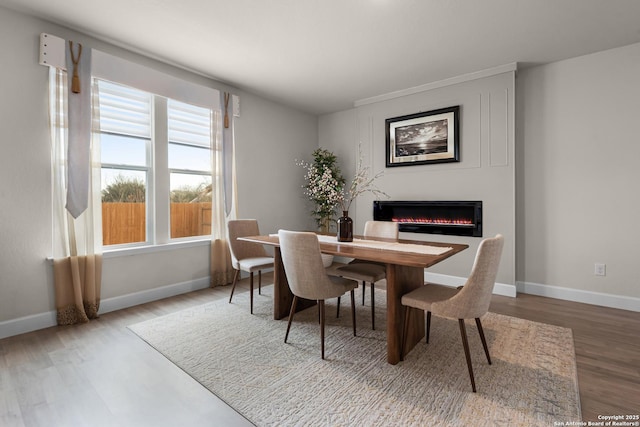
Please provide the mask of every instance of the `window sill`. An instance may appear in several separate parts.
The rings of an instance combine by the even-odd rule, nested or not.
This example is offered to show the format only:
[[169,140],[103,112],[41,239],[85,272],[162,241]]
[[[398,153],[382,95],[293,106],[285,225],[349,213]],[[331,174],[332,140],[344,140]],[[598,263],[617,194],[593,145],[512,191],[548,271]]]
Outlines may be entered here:
[[134,247],[103,250],[103,259],[145,254],[189,248],[210,245],[211,241],[210,237],[205,239],[184,241],[165,243],[167,244],[142,246]]
[[[183,249],[194,247],[207,246],[211,243],[211,238],[206,238],[204,239],[174,242],[160,245],[153,245],[134,247],[113,249],[109,250],[103,250],[103,259],[130,256],[153,253]],[[52,256],[45,259],[52,265],[54,260]]]

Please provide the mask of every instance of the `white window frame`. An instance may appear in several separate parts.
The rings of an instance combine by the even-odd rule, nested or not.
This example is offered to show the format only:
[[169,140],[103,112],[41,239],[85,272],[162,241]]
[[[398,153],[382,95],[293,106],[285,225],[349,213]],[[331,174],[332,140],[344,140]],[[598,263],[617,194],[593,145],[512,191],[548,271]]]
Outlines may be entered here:
[[[212,155],[219,155],[216,140],[221,134],[221,94],[219,90],[191,82],[127,60],[93,49],[92,54],[92,77],[117,83],[154,94],[154,121],[165,125],[155,127],[152,141],[160,137],[167,141],[167,125],[166,109],[157,108],[157,102],[166,103],[167,98],[207,108],[212,111]],[[152,197],[165,189],[163,197],[166,207],[159,208],[160,200],[149,201],[148,206],[153,212],[149,215],[156,220],[147,233],[147,243],[141,244],[103,246],[103,254],[105,258],[155,252],[190,247],[210,245],[210,236],[196,236],[192,238],[170,239],[169,174],[157,174],[158,169],[168,170],[168,143],[164,143],[164,150],[154,149],[152,170],[156,170],[156,177],[150,177],[147,191]],[[65,70],[65,40],[42,32],[40,39],[40,64]],[[222,171],[212,170],[212,180],[215,181]]]
[[[205,239],[210,240],[211,235],[203,235],[172,238],[171,233],[170,177],[172,173],[178,173],[208,176],[213,180],[214,173],[197,170],[169,168],[169,145],[176,142],[169,141],[168,128],[169,100],[161,95],[149,93],[151,97],[150,138],[146,147],[146,166],[125,165],[118,163],[102,163],[102,168],[130,170],[145,172],[146,176],[146,193],[145,200],[146,210],[145,214],[146,220],[145,241],[118,244],[103,246],[103,251],[114,250],[184,241],[198,240]],[[210,111],[210,139],[215,138],[213,118],[214,112],[208,107],[197,106]],[[212,140],[209,147],[209,163],[214,145]],[[109,82],[117,85],[122,84],[117,82]],[[147,92],[140,89],[132,88],[132,89]],[[131,135],[121,134],[125,136]],[[201,148],[207,147],[197,146]],[[191,105],[195,104],[185,103]]]

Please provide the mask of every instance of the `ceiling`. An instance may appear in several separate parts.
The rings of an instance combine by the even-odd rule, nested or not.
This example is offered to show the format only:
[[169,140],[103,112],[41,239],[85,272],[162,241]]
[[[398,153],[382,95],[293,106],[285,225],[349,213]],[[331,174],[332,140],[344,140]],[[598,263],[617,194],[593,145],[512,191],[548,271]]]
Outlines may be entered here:
[[31,14],[148,55],[313,114],[321,114],[352,108],[355,101],[516,62],[521,67],[546,63],[640,42],[640,0],[207,0],[0,0],[0,5]]

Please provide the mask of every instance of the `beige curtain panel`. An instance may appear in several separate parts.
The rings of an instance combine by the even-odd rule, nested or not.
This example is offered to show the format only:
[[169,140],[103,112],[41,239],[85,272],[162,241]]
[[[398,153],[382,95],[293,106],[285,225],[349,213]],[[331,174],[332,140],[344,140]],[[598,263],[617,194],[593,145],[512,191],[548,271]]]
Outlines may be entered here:
[[216,239],[211,241],[211,287],[219,286],[229,284],[232,282],[234,273],[232,266],[228,241],[225,239]]
[[[53,184],[53,217],[54,225],[53,248],[55,295],[58,325],[65,325],[88,322],[90,319],[97,318],[100,301],[102,266],[101,246],[102,242],[100,188],[100,149],[99,138],[90,131],[95,128],[99,118],[96,114],[91,114],[92,106],[91,97],[80,106],[84,113],[88,110],[90,119],[93,123],[88,126],[84,125],[81,133],[76,132],[76,138],[82,138],[85,143],[89,144],[87,156],[82,161],[81,167],[89,170],[88,174],[81,174],[88,181],[79,186],[86,188],[87,207],[80,213],[68,211],[65,207],[68,201],[67,192],[69,186],[70,170],[79,162],[70,162],[69,132],[65,136],[65,131],[69,126],[67,110],[68,100],[68,88],[67,75],[63,70],[50,68],[50,114]],[[84,90],[84,95],[90,95],[90,75],[84,75],[80,69],[81,81],[88,83]]]
[[97,318],[100,302],[100,296],[102,261],[102,255],[75,256],[54,260],[55,295],[58,325],[68,325],[87,322],[91,319]]
[[[229,117],[229,127],[224,129],[221,125],[221,115],[219,111],[214,115],[215,139],[212,143],[214,148],[212,152],[213,187],[212,196],[212,229],[210,274],[212,287],[230,284],[233,280],[234,271],[232,265],[226,224],[228,219],[235,219],[236,215],[237,197],[235,172],[234,127],[233,117]],[[225,207],[230,206],[229,213]]]

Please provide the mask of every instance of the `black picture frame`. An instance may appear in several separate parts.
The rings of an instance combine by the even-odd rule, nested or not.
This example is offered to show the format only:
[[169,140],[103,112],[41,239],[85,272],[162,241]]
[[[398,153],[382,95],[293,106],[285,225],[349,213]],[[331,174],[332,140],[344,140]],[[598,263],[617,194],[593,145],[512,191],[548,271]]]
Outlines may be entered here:
[[453,162],[460,162],[459,145],[459,127],[460,105],[450,107],[391,118],[385,120],[386,146],[386,167],[407,166]]

